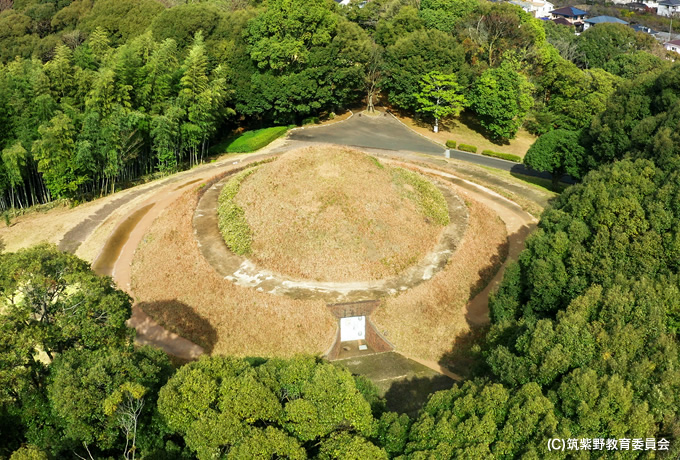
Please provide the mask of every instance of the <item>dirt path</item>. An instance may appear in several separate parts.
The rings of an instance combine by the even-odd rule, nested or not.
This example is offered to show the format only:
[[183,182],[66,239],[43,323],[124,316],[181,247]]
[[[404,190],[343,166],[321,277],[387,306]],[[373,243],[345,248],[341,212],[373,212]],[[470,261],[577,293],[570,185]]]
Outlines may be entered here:
[[227,248],[217,226],[217,202],[221,190],[231,176],[227,176],[207,190],[199,201],[193,220],[194,232],[203,256],[220,275],[236,284],[272,294],[289,296],[298,299],[320,299],[328,303],[351,302],[374,299],[394,294],[408,289],[430,279],[445,266],[450,256],[455,252],[467,227],[468,215],[463,200],[446,185],[440,183],[439,187],[446,200],[451,223],[443,230],[440,238],[433,250],[427,254],[417,263],[398,275],[388,279],[369,281],[337,282],[326,282],[296,279],[258,267],[249,259],[235,254]]
[[[140,186],[104,204],[64,234],[59,243],[61,249],[74,252],[85,242],[92,244],[95,239],[103,241],[94,245],[102,248],[92,266],[100,273],[111,275],[119,287],[130,293],[130,266],[137,247],[155,219],[189,187],[239,167],[245,162],[257,161],[302,146],[309,145],[309,142],[281,139],[256,154],[233,156],[214,163],[203,165],[154,184]],[[450,169],[455,174],[455,166],[436,158],[405,152],[396,152],[377,149],[363,149],[384,158],[399,161],[430,163],[439,170],[432,169],[427,172],[449,181],[498,213],[507,226],[511,244],[509,260],[513,260],[522,249],[524,240],[536,221],[515,204],[492,191],[463,180],[450,173],[443,173],[441,169]],[[137,328],[137,342],[144,344],[152,344],[184,360],[193,359],[204,352],[201,347],[159,326],[138,307],[134,307],[129,326]],[[468,304],[467,317],[471,326],[488,322],[488,295],[502,278],[502,268],[489,285]],[[95,231],[113,223],[113,218],[117,219],[114,230],[104,238]],[[132,208],[120,218],[112,215],[126,205]]]
[[[239,169],[246,163],[260,160],[298,146],[296,142],[274,147],[269,152],[256,155],[208,169],[198,168],[176,184],[170,184],[153,191],[147,200],[139,205],[122,220],[111,235],[94,265],[100,273],[112,275],[119,286],[129,292],[130,288],[130,267],[137,247],[153,222],[167,207],[171,205],[188,186],[234,169]],[[506,224],[511,241],[510,257],[514,259],[521,249],[524,239],[535,221],[533,217],[521,209],[518,205],[490,190],[459,178],[452,174],[429,168],[421,168],[424,172],[448,181],[495,211]],[[174,355],[187,360],[194,359],[203,353],[203,348],[161,327],[150,318],[139,308],[135,308],[129,325],[137,329],[139,343],[155,345]],[[471,325],[488,323],[488,296],[491,290],[502,278],[502,269],[489,285],[468,304],[466,317]],[[398,152],[380,155],[390,162],[399,163],[401,156]],[[437,366],[437,371],[442,370]]]
[[[229,159],[195,168],[175,180],[165,182],[143,191],[148,197],[119,222],[104,244],[102,250],[91,266],[99,274],[112,276],[117,285],[134,297],[131,287],[131,265],[136,249],[154,220],[184,192],[186,188],[225,172],[238,167],[243,162],[259,161],[272,155],[266,151],[253,155],[234,157]],[[127,324],[137,330],[136,343],[153,345],[183,360],[193,360],[205,352],[201,347],[178,335],[168,331],[158,324],[137,306],[134,306],[132,316]],[[282,147],[283,143],[278,143],[271,146],[269,150],[275,152]],[[90,224],[88,219],[81,228],[86,230]]]

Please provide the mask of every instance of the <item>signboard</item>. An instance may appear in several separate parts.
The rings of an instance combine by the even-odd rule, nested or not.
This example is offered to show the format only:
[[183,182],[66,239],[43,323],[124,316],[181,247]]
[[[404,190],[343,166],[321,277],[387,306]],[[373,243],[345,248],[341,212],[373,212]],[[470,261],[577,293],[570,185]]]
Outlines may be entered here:
[[355,317],[340,318],[340,328],[341,342],[360,340],[365,339],[365,316],[359,316]]

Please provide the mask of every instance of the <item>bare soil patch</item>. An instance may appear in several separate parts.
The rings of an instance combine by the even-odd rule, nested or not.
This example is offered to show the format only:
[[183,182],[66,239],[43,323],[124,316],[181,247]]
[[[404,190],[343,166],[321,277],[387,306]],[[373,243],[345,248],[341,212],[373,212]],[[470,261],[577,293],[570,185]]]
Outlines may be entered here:
[[381,307],[374,312],[373,320],[379,330],[396,346],[398,351],[427,360],[437,360],[449,352],[455,338],[469,332],[470,328],[466,316],[466,306],[469,300],[480,291],[495,274],[506,258],[508,247],[506,227],[502,220],[492,211],[470,198],[465,191],[459,189],[458,193],[467,200],[470,218],[467,231],[459,248],[451,257],[446,267],[427,282],[415,287],[396,297],[386,299]]
[[135,299],[144,311],[166,328],[198,344],[215,354],[243,356],[290,356],[300,353],[323,353],[332,342],[337,324],[328,312],[324,303],[319,301],[303,301],[261,293],[235,285],[221,278],[202,256],[193,235],[192,219],[197,200],[197,190],[189,190],[157,218],[137,250],[132,266],[132,288]]
[[[321,281],[349,281],[381,279],[396,275],[419,260],[434,247],[444,227],[424,211],[412,185],[398,176],[397,171],[360,152],[348,148],[324,146],[292,151],[271,163],[260,166],[258,170],[243,181],[235,201],[245,211],[245,218],[252,232],[251,258],[257,265],[291,277]],[[442,206],[446,214],[446,203],[442,196]]]

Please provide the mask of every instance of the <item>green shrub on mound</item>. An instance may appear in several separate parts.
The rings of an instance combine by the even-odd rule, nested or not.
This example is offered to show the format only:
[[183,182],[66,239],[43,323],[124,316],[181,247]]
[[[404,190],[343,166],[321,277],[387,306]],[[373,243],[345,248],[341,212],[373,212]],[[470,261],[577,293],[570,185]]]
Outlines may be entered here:
[[477,153],[477,147],[475,146],[470,145],[466,144],[459,144],[458,146],[458,150],[473,153]]
[[495,152],[490,150],[482,150],[482,155],[493,157],[515,162],[522,162],[522,158],[516,155],[499,152]]
[[[395,183],[402,186],[401,188],[406,192],[405,196],[416,204],[424,215],[442,226],[448,225],[450,221],[447,202],[441,191],[432,183],[419,174],[402,168],[394,168],[394,179]],[[412,186],[413,192],[403,187],[404,183]]]
[[243,180],[253,173],[258,168],[251,168],[237,174],[228,181],[224,186],[220,194],[218,201],[218,226],[226,244],[233,252],[239,255],[246,255],[250,253],[252,241],[252,232],[245,218],[245,213],[243,209],[235,203],[235,198]]

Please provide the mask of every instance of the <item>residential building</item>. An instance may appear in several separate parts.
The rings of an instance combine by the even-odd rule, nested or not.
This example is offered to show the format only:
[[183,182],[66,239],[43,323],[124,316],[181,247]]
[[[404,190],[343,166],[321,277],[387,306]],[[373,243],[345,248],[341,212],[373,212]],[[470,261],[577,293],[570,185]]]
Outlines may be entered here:
[[655,30],[645,26],[637,24],[635,24],[630,26],[634,31],[638,32],[647,33],[645,34],[655,35],[659,33]]
[[665,43],[664,44],[665,49],[675,52],[679,54],[680,54],[680,40],[673,40]]
[[673,16],[676,17],[680,17],[680,0],[662,0],[658,2],[657,14],[659,15],[669,17]]
[[609,16],[597,16],[597,17],[585,19],[584,22],[584,31],[591,27],[598,24],[609,23],[616,23],[626,25],[630,24],[628,22],[615,17]]
[[581,23],[585,17],[587,12],[571,6],[567,6],[550,11],[551,16],[552,15],[551,19],[563,18],[567,20],[572,24]]
[[536,18],[547,18],[550,16],[550,12],[554,9],[554,5],[552,3],[545,1],[515,0],[511,0],[509,3],[519,6],[525,11],[530,14],[531,14]]

